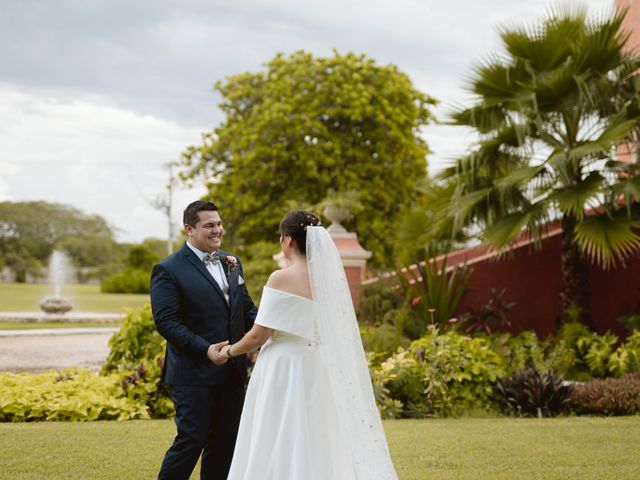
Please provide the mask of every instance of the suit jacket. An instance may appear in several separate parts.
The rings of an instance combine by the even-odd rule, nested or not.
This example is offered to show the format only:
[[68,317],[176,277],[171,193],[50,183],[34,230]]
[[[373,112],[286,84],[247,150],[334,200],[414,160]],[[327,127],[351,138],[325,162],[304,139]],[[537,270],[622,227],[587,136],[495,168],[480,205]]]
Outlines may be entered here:
[[[241,339],[252,326],[258,310],[249,295],[245,283],[238,284],[243,275],[240,260],[235,268],[230,269],[225,260],[221,260],[229,283],[229,304],[225,299],[224,294],[201,260],[186,244],[182,248],[153,267],[151,278],[151,303],[154,322],[159,333],[167,340],[164,379],[165,383],[172,385],[214,385],[228,382],[239,383],[246,381],[246,356],[242,355],[220,366],[214,365],[207,357],[206,353],[211,344],[228,340],[233,343]],[[229,253],[219,250],[220,255],[224,257]]]

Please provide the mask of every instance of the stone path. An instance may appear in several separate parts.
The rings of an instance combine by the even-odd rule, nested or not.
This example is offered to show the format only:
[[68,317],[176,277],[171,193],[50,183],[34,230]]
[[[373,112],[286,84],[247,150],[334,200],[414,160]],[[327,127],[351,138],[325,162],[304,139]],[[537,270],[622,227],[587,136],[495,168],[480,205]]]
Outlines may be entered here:
[[0,371],[23,372],[40,372],[52,369],[61,369],[71,367],[80,367],[98,371],[101,367],[109,352],[108,341],[112,334],[114,329],[82,329],[85,333],[79,333],[70,331],[62,332],[58,329],[52,329],[56,334],[42,334],[48,332],[40,330],[27,332],[23,329],[20,334],[6,335],[6,331],[0,331],[7,336],[0,336]]

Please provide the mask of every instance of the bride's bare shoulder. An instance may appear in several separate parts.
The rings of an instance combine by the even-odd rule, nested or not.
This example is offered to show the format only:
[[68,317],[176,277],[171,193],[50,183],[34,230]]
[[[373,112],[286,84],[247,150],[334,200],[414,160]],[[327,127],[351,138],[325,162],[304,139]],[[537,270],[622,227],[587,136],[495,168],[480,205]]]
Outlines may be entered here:
[[272,272],[267,281],[266,286],[272,288],[280,289],[287,284],[290,280],[291,275],[290,272],[287,272],[287,269],[279,269]]
[[266,284],[267,287],[303,296],[310,297],[310,289],[308,276],[305,272],[298,269],[290,268],[284,268],[273,272],[270,276]]

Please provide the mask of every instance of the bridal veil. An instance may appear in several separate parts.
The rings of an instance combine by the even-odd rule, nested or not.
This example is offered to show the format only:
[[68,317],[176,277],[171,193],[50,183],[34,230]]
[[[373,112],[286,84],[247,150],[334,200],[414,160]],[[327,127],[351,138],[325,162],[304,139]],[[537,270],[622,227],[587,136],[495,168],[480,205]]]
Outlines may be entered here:
[[349,289],[341,259],[332,238],[325,228],[320,226],[308,226],[306,250],[319,339],[319,352],[327,368],[333,395],[336,403],[344,448],[348,449],[358,480],[398,480],[391,460],[380,416],[376,406],[371,380]]

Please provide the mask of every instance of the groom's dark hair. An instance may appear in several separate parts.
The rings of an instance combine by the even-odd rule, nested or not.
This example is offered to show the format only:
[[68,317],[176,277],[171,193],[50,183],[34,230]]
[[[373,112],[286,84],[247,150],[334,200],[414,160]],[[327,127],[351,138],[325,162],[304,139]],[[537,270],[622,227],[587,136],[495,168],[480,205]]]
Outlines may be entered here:
[[317,226],[321,225],[320,219],[312,213],[298,210],[287,213],[280,224],[280,233],[288,235],[296,242],[298,249],[303,255],[306,254],[306,226]]
[[183,213],[183,225],[190,225],[194,228],[199,220],[199,211],[219,211],[219,209],[214,203],[209,201],[198,200],[193,202],[187,206]]

